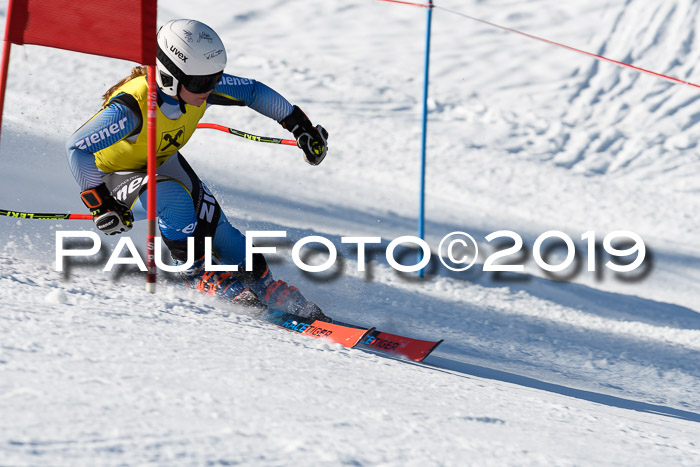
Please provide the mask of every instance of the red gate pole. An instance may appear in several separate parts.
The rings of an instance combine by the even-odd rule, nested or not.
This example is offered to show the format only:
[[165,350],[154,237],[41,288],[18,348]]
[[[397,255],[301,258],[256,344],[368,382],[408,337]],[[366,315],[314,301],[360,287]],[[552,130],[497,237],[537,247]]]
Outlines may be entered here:
[[9,40],[10,23],[12,18],[13,0],[9,0],[8,8],[7,12],[5,34],[3,44],[2,61],[0,65],[0,134],[1,136],[2,124],[2,119],[4,108],[5,92],[9,69],[10,52],[12,43]]
[[146,291],[150,293],[155,293],[156,285],[155,247],[156,209],[156,122],[157,100],[157,90],[155,76],[156,71],[155,66],[151,65],[148,68],[148,83],[149,87],[148,96],[148,120],[147,125],[148,131],[147,194],[147,239],[146,243],[147,261]]

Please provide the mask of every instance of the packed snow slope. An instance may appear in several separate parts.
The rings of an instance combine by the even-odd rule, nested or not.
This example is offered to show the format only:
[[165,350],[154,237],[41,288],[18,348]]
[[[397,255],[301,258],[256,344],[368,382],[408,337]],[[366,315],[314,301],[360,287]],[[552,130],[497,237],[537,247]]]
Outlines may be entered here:
[[[233,307],[182,288],[171,276],[160,274],[157,295],[145,294],[142,275],[132,267],[101,271],[118,239],[104,237],[102,254],[90,260],[69,260],[66,272],[55,271],[55,232],[94,229],[90,222],[0,219],[0,465],[529,465],[700,465],[700,249],[698,133],[700,121],[697,87],[679,85],[499,30],[438,8],[433,13],[427,158],[426,239],[435,253],[444,235],[461,230],[476,238],[481,252],[474,268],[458,274],[443,267],[434,255],[426,279],[395,272],[383,254],[393,238],[415,234],[418,200],[425,9],[366,0],[222,2],[173,0],[160,3],[158,23],[185,16],[202,20],[219,32],[228,47],[229,73],[256,79],[279,91],[329,130],[329,156],[318,168],[306,165],[298,148],[250,142],[219,132],[199,130],[182,153],[214,192],[231,220],[242,230],[287,230],[270,261],[275,275],[296,285],[334,318],[444,343],[423,365],[338,347],[273,328]],[[0,150],[3,173],[0,208],[18,211],[85,212],[64,158],[64,141],[99,108],[101,94],[130,71],[132,63],[34,46],[13,47]],[[699,82],[698,0],[525,0],[442,0],[437,5],[691,82]],[[585,231],[601,242],[609,232],[631,230],[643,239],[649,257],[637,271],[620,275],[604,266],[611,257],[597,246],[596,272],[589,272]],[[533,261],[535,240],[550,229],[567,233],[576,244],[579,267],[549,275]],[[305,274],[290,260],[292,243],[309,235],[325,236],[337,246],[342,258],[330,272]],[[204,119],[257,134],[289,137],[279,125],[246,108],[213,108]],[[525,265],[524,272],[499,274],[482,270],[489,256],[513,243],[485,241],[488,234],[505,229],[518,233],[525,247],[507,260]],[[343,236],[380,236],[362,272],[355,252],[340,240]],[[143,252],[144,225],[128,233]],[[548,258],[553,265],[565,259],[563,248]]]

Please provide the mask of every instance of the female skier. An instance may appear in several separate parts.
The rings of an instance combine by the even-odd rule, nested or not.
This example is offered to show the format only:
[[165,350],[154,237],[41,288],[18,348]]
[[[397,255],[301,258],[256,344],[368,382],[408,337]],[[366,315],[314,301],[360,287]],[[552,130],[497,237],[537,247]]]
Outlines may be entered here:
[[[317,166],[326,157],[328,132],[319,125],[314,126],[299,107],[294,106],[278,93],[260,82],[223,73],[227,61],[225,48],[219,36],[205,24],[192,20],[181,19],[168,22],[157,33],[156,81],[158,85],[157,134],[157,213],[162,238],[177,265],[187,262],[187,237],[194,237],[196,262],[181,275],[189,286],[243,304],[257,303],[313,319],[329,320],[314,303],[305,299],[298,289],[280,280],[274,280],[262,254],[253,255],[252,265],[245,264],[245,237],[230,224],[215,198],[192,169],[180,152],[192,135],[198,122],[210,105],[246,106],[278,122],[294,135],[307,163]],[[72,172],[82,191],[81,198],[92,214],[97,228],[109,236],[130,230],[134,221],[146,218],[146,198],[147,136],[146,132],[148,87],[145,67],[135,67],[131,74],[106,93],[103,108],[71,136],[67,146],[67,157]],[[215,273],[204,269],[204,237],[211,237],[214,254],[221,264],[238,265],[238,272]]]

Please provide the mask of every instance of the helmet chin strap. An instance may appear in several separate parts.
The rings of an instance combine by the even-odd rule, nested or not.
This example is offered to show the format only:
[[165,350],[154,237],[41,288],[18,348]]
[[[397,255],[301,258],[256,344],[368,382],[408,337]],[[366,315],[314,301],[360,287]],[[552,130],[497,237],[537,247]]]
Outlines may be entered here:
[[177,95],[179,106],[180,109],[182,114],[186,113],[185,103],[180,94],[181,89],[182,87],[182,83],[178,82],[177,91]]

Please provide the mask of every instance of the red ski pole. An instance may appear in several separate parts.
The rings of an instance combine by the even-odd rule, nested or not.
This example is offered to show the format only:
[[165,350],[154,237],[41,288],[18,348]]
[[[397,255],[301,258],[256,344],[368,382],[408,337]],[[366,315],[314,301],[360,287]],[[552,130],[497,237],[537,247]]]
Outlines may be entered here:
[[54,220],[92,220],[93,216],[90,214],[81,214],[59,213],[36,213],[5,210],[0,209],[0,216],[4,216],[21,219]]
[[247,139],[254,141],[267,143],[289,145],[296,146],[297,144],[295,140],[276,138],[262,136],[258,136],[238,130],[221,125],[209,123],[198,123],[197,128],[213,129],[225,132]]

